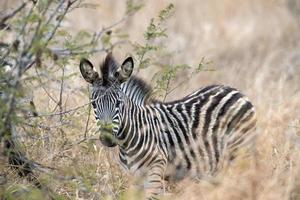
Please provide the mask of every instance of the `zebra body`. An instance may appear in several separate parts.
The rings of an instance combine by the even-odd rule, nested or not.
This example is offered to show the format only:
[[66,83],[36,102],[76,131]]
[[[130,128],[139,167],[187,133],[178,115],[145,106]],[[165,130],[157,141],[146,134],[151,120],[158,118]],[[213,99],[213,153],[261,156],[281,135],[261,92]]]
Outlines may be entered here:
[[[166,103],[158,102],[138,106],[129,100],[125,104],[120,111],[120,120],[118,120],[118,130],[115,135],[119,142],[120,146],[120,160],[123,166],[129,170],[135,171],[150,165],[152,160],[160,154],[171,166],[178,170],[193,171],[199,176],[206,174],[214,173],[218,168],[220,157],[222,158],[225,154],[235,150],[237,144],[252,137],[252,135],[240,135],[245,134],[255,127],[255,113],[252,105],[243,95],[233,88],[217,85],[204,88],[190,95],[179,101]],[[182,173],[176,170],[173,177]]]
[[121,165],[126,169],[137,174],[146,174],[145,187],[147,195],[150,199],[161,193],[163,179],[167,176],[175,181],[189,175],[201,177],[205,175],[213,175],[222,165],[223,161],[229,159],[239,147],[249,142],[253,138],[256,121],[254,107],[245,96],[235,89],[226,86],[216,85],[205,87],[179,100],[167,103],[151,100],[149,96],[150,88],[142,81],[134,76],[130,78],[133,67],[133,62],[131,58],[125,60],[120,69],[110,53],[101,66],[102,78],[100,78],[97,72],[93,71],[93,67],[89,61],[85,60],[81,62],[80,67],[83,77],[93,85],[92,103],[95,111],[96,119],[113,124],[112,133],[116,139],[116,143],[119,147],[119,156]]

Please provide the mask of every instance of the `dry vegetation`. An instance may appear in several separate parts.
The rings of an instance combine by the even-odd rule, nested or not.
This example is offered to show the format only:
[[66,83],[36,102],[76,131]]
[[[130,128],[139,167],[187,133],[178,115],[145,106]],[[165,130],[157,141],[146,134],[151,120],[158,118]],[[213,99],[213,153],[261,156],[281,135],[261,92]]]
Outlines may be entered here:
[[[210,62],[209,67],[215,70],[200,72],[168,96],[168,100],[178,98],[200,87],[212,84],[225,84],[238,88],[252,100],[258,112],[258,140],[255,154],[247,155],[242,154],[230,167],[211,180],[205,180],[197,182],[186,180],[172,187],[172,194],[165,199],[229,199],[260,199],[293,200],[300,199],[300,3],[296,0],[231,0],[217,1],[192,0],[182,1],[173,1],[175,8],[175,13],[167,23],[169,37],[165,41],[168,51],[173,53],[171,57],[159,57],[155,60],[166,60],[170,63],[185,63],[196,67],[203,57]],[[51,129],[32,129],[32,135],[26,137],[23,144],[29,157],[47,166],[58,168],[54,172],[54,176],[42,174],[40,178],[54,191],[67,199],[95,199],[99,198],[116,199],[128,187],[130,177],[121,170],[116,160],[117,150],[103,147],[98,140],[87,140],[80,142],[85,134],[90,138],[97,138],[97,127],[92,112],[89,118],[89,109],[85,107],[63,118],[61,124],[57,124],[59,116],[44,117],[39,123],[44,126],[49,126]],[[98,5],[95,9],[85,8],[79,9],[69,16],[64,25],[72,32],[81,29],[86,29],[92,32],[121,18],[126,7],[123,1],[95,1],[91,2]],[[121,26],[129,35],[132,42],[142,41],[142,35],[149,21],[157,12],[169,3],[158,0],[146,1],[143,8]],[[80,77],[78,71],[78,63],[66,67],[66,74],[77,74],[66,81],[63,95],[64,109],[70,109],[88,102],[87,84]],[[31,91],[35,101],[38,112],[45,113],[51,112],[56,105],[45,92],[41,85],[53,84],[49,93],[57,99],[60,94],[60,88],[51,82],[44,82]],[[16,185],[26,190],[30,184],[20,179],[5,165],[1,164],[0,169],[7,176],[7,183],[0,186],[0,193],[16,190]],[[120,60],[133,50],[130,46],[125,44],[115,49],[115,54]],[[153,66],[138,73],[151,84],[151,76],[159,67]],[[93,56],[94,62],[103,60],[104,54],[100,53]],[[43,199],[37,195],[25,196],[21,191],[19,197]],[[131,191],[124,196],[132,200],[136,194]],[[185,73],[177,75],[179,81],[186,78]],[[71,181],[71,176],[80,177]],[[57,70],[58,77],[62,71]]]

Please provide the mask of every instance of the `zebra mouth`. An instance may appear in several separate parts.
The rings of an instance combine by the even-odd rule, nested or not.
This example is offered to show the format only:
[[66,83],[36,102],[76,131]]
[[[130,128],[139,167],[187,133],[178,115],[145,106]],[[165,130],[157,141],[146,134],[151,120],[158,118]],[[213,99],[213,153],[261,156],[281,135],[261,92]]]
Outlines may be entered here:
[[100,136],[99,138],[102,144],[107,147],[114,147],[118,144],[116,139],[113,134],[112,125],[102,125],[100,129]]

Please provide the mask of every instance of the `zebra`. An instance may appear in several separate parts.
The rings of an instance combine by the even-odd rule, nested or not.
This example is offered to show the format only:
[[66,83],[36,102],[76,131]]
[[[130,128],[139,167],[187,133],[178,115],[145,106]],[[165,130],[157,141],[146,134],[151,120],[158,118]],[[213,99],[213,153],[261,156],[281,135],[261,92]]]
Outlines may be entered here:
[[93,64],[88,60],[84,58],[80,60],[80,68],[81,74],[86,81],[92,85],[91,101],[94,109],[96,120],[102,123],[101,130],[111,136],[112,140],[105,137],[100,138],[103,144],[110,147],[118,146],[120,164],[127,170],[138,176],[145,175],[144,187],[147,199],[154,199],[163,193],[163,180],[180,180],[185,177],[203,177],[207,175],[213,175],[218,172],[224,160],[229,160],[235,153],[241,147],[255,140],[256,116],[254,106],[247,98],[236,89],[222,85],[213,85],[202,88],[179,100],[168,102],[162,102],[151,97],[151,87],[138,77],[132,75],[134,64],[132,57],[127,57],[120,66],[110,52],[100,66],[100,74],[94,70]]

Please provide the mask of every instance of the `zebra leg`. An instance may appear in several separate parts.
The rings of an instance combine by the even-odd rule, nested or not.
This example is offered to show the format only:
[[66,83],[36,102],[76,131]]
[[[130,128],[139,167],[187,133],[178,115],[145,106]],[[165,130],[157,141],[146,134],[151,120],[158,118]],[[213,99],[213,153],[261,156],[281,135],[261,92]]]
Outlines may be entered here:
[[144,183],[144,186],[146,194],[146,199],[158,199],[158,196],[162,194],[164,190],[163,183],[164,175],[166,168],[166,160],[162,159],[163,158],[158,158],[148,167],[148,171],[146,179]]

